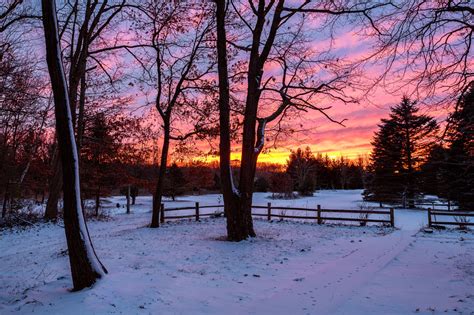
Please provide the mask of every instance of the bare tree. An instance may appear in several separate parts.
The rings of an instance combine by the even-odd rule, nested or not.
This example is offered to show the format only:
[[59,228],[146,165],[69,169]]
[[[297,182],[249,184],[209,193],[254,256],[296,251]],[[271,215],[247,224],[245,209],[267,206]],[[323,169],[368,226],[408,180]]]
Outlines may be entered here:
[[[322,51],[314,51],[305,35],[304,28],[309,26],[308,15],[314,15],[322,33],[330,32],[335,23],[333,18],[350,14],[362,15],[370,19],[369,12],[379,5],[370,6],[366,1],[362,3],[347,1],[322,1],[314,4],[307,0],[298,6],[283,0],[266,2],[262,0],[255,4],[251,1],[216,1],[217,45],[220,93],[220,148],[221,176],[227,220],[228,240],[239,241],[255,235],[252,222],[251,209],[254,181],[257,160],[264,147],[266,137],[265,132],[271,128],[279,130],[285,118],[300,111],[316,110],[335,123],[343,123],[330,118],[326,111],[330,108],[320,101],[324,96],[332,101],[350,102],[354,100],[344,93],[344,88],[352,85],[348,81],[353,69],[337,57],[331,57],[330,45]],[[234,185],[230,168],[230,149],[229,126],[230,106],[229,77],[236,81],[243,80],[246,85],[244,96],[241,166],[238,188]],[[227,44],[239,51],[238,56],[243,56],[237,72],[229,76],[227,60]],[[236,25],[240,33],[234,31],[228,38],[226,34],[227,21],[225,20],[227,3],[234,18],[230,24]]]
[[474,28],[474,11],[471,0],[446,0],[434,1],[412,0],[404,0],[390,3],[381,10],[374,11],[371,22],[376,26],[368,29],[367,34],[376,39],[375,52],[369,57],[377,63],[382,62],[384,66],[384,72],[377,79],[376,83],[383,82],[389,91],[396,91],[402,88],[410,92],[408,96],[428,103],[441,104],[451,103],[466,91],[470,83],[474,79],[472,44]]
[[40,18],[33,14],[30,6],[22,0],[5,0],[0,3],[0,33],[4,33],[8,29],[12,27],[13,25],[31,18]]
[[[183,141],[191,137],[202,136],[211,132],[212,103],[206,100],[206,94],[212,94],[213,89],[208,75],[214,67],[214,60],[207,57],[211,52],[208,39],[212,25],[212,19],[209,19],[209,5],[204,2],[190,4],[186,2],[174,3],[151,1],[140,1],[131,15],[136,33],[136,43],[122,45],[133,57],[141,70],[141,75],[137,79],[146,95],[152,94],[154,100],[150,102],[157,110],[163,135],[163,139],[158,177],[153,199],[153,213],[150,227],[159,227],[159,212],[162,199],[164,184],[170,146],[170,140]],[[186,123],[190,124],[191,128],[182,127]]]
[[[88,60],[92,59],[97,66],[106,71],[101,61],[90,54],[90,49],[95,43],[103,41],[103,33],[107,31],[115,17],[120,13],[125,4],[125,0],[115,1],[108,1],[88,0],[84,3],[78,0],[72,2],[68,1],[64,7],[65,15],[62,27],[59,33],[61,41],[65,42],[67,48],[63,52],[67,57],[69,69],[68,80],[69,103],[71,107],[71,112],[73,121],[73,125],[76,130],[78,142],[78,151],[80,150],[83,132],[83,123],[85,100],[85,91],[87,87],[85,83]],[[53,176],[50,183],[49,193],[45,214],[45,218],[49,220],[56,219],[58,211],[58,202],[61,190],[61,169],[60,160],[55,153],[56,158],[53,162]]]
[[95,254],[83,215],[80,197],[79,170],[77,149],[75,141],[72,116],[65,76],[62,63],[60,43],[55,4],[55,0],[42,0],[43,21],[46,47],[46,57],[54,99],[57,135],[60,155],[63,168],[64,206],[64,221],[74,290],[79,290],[92,285],[108,271],[100,262]]
[[21,37],[27,30],[25,19],[31,17],[31,8],[21,4],[22,1],[10,0],[0,4],[0,127],[0,185],[3,196],[2,209],[2,217],[6,215],[8,206],[12,212],[14,205],[14,199],[21,194],[24,181],[28,174],[32,163],[39,160],[37,152],[44,143],[42,135],[46,126],[48,115],[48,98],[43,95],[45,86],[42,79],[38,74],[36,60],[22,50]]

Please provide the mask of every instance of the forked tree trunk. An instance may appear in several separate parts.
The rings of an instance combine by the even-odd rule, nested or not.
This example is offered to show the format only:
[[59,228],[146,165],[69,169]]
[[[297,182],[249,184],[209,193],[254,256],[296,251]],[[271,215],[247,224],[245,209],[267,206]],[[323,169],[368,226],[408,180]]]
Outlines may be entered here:
[[64,223],[74,290],[80,290],[94,284],[96,280],[107,272],[105,268],[98,259],[93,248],[84,218],[81,205],[80,194],[78,157],[73,128],[71,111],[69,103],[64,71],[62,65],[55,4],[55,0],[42,0],[42,9],[46,48],[46,56],[54,98],[57,136],[63,171],[64,213]]
[[152,213],[152,220],[149,228],[155,228],[159,227],[159,217],[161,205],[164,183],[166,173],[168,152],[169,151],[170,135],[170,129],[169,122],[164,121],[164,137],[161,154],[159,170],[158,179],[153,198]]
[[217,41],[217,47],[219,87],[219,107],[220,129],[220,142],[219,146],[221,183],[224,202],[224,209],[227,221],[227,237],[229,241],[241,241],[255,234],[253,230],[249,230],[249,224],[245,214],[247,212],[248,198],[242,198],[234,185],[231,168],[230,109],[230,102],[226,43],[225,16],[225,7],[226,5],[224,0],[217,0],[216,5]]

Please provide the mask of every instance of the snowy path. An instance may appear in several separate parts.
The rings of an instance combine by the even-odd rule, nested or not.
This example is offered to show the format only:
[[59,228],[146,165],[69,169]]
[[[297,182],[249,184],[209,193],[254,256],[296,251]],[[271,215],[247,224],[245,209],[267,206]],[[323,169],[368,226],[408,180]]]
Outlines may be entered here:
[[[276,309],[278,314],[288,314],[296,311],[295,305],[300,307],[300,312],[310,314],[316,311],[320,314],[333,314],[343,302],[352,296],[378,272],[384,268],[387,264],[395,258],[413,241],[411,231],[397,231],[383,237],[383,243],[378,239],[370,239],[365,241],[363,246],[336,260],[311,268],[308,275],[300,278],[296,281],[283,281],[290,286],[281,286],[276,293],[255,302],[249,309],[254,314],[267,314]],[[293,266],[287,268],[297,270],[300,265],[311,265],[314,257],[306,257],[293,262]]]

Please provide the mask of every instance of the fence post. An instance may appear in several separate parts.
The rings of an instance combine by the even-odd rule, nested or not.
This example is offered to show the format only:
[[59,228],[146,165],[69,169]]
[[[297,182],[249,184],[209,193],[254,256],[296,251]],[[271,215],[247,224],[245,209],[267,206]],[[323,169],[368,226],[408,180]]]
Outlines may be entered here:
[[450,206],[450,200],[448,200],[448,210],[449,212],[451,207]]
[[391,227],[395,227],[394,222],[394,209],[392,208],[390,208],[390,221]]
[[161,203],[160,212],[160,223],[165,223],[165,218],[164,205],[165,204]]
[[428,227],[431,227],[432,226],[431,213],[431,208],[428,208]]
[[199,216],[199,202],[196,202],[195,204],[195,208],[196,214],[195,212],[196,217],[196,221],[199,221],[200,217]]
[[321,211],[321,206],[319,205],[317,205],[317,222],[318,224],[322,224]]
[[269,201],[267,204],[267,220],[270,221],[271,219],[271,204]]

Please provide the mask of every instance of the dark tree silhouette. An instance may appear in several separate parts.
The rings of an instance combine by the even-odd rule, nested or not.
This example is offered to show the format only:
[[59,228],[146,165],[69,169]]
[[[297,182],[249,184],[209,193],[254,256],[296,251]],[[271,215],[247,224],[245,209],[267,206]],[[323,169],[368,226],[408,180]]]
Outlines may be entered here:
[[438,129],[437,123],[432,117],[418,113],[419,109],[415,102],[404,97],[400,104],[391,108],[390,119],[382,119],[382,123],[379,125],[380,129],[376,134],[372,143],[373,149],[370,168],[372,172],[372,177],[365,192],[366,198],[383,201],[390,200],[395,200],[403,195],[409,202],[408,207],[414,208],[414,199],[418,191],[419,168],[426,160],[433,145]]
[[447,132],[447,142],[449,146],[447,150],[447,159],[444,164],[442,169],[443,187],[443,191],[446,195],[446,197],[457,202],[460,209],[467,210],[474,210],[474,84],[459,101],[457,110],[451,114],[448,120],[449,126]]
[[[273,124],[278,131],[285,117],[303,111],[318,111],[333,122],[342,123],[331,119],[325,111],[330,107],[322,106],[321,97],[327,97],[333,101],[349,102],[355,101],[344,93],[344,88],[350,85],[348,81],[353,69],[338,58],[329,57],[328,51],[316,52],[311,49],[304,37],[304,30],[308,25],[308,16],[317,15],[322,22],[321,27],[331,34],[332,18],[351,14],[369,17],[369,12],[380,3],[372,6],[368,3],[354,3],[350,1],[322,1],[315,3],[308,1],[298,4],[283,0],[267,2],[263,0],[256,2],[216,0],[217,53],[219,82],[220,136],[220,148],[221,178],[227,222],[228,240],[239,241],[255,235],[251,213],[252,198],[257,159],[264,148],[266,137],[265,133]],[[233,66],[236,73],[232,75],[233,82],[241,82],[246,84],[244,96],[241,102],[243,106],[239,111],[243,116],[241,167],[238,187],[234,184],[230,164],[230,96],[227,44],[241,53],[244,57]],[[236,32],[227,37],[226,9],[228,5],[234,19],[231,24]],[[274,71],[266,71],[268,66],[275,66]]]
[[[207,76],[213,67],[215,60],[207,58],[210,52],[209,47],[206,43],[212,24],[212,19],[209,19],[208,6],[205,2],[179,2],[173,3],[149,0],[147,1],[138,1],[132,6],[136,9],[130,15],[136,38],[134,45],[123,45],[140,66],[142,73],[141,77],[138,81],[145,91],[154,94],[152,104],[157,110],[163,136],[158,176],[153,198],[152,217],[150,227],[155,228],[159,226],[159,213],[163,192],[171,140],[184,141],[193,137],[200,136],[211,133],[209,126],[212,113],[209,107],[211,103],[205,101],[204,95],[211,90]],[[184,128],[184,122],[187,122],[192,128]],[[175,121],[180,120],[180,128]]]
[[294,184],[294,190],[298,191],[299,194],[303,196],[311,196],[315,189],[315,184],[316,174],[317,168],[316,159],[308,146],[304,151],[299,148],[295,151],[292,151],[287,162],[287,167],[286,171],[291,177]]
[[270,178],[270,191],[274,194],[272,194],[274,198],[293,198],[293,187],[294,185],[290,175],[287,173],[273,173]]
[[[71,111],[73,127],[75,131],[77,142],[77,151],[80,153],[84,128],[85,104],[86,76],[88,61],[92,58],[98,67],[108,74],[99,58],[92,56],[90,49],[96,43],[101,41],[103,35],[107,30],[113,20],[121,11],[125,4],[125,0],[115,3],[109,3],[109,0],[100,1],[87,1],[83,3],[79,0],[66,2],[63,9],[67,10],[62,29],[59,30],[59,40],[63,40],[68,34],[68,49],[63,51],[69,62],[67,81],[68,87],[69,103],[71,107]],[[45,214],[46,220],[55,220],[58,212],[58,201],[60,197],[61,189],[61,167],[59,155],[55,154],[56,159],[52,162],[53,176],[50,183],[48,199]]]
[[184,174],[180,167],[174,162],[167,170],[165,177],[164,185],[163,190],[163,195],[166,196],[171,197],[174,202],[177,196],[181,195],[185,192],[186,188],[186,184],[187,182],[184,176]]

